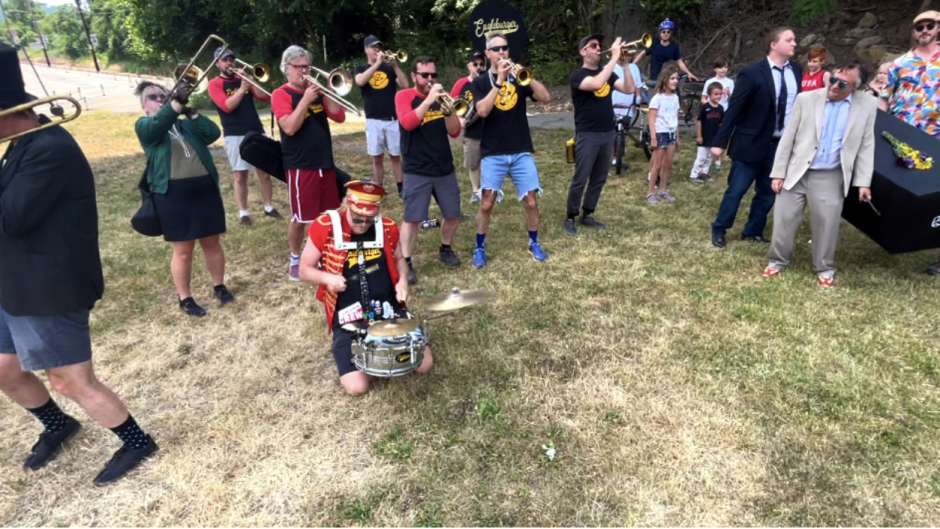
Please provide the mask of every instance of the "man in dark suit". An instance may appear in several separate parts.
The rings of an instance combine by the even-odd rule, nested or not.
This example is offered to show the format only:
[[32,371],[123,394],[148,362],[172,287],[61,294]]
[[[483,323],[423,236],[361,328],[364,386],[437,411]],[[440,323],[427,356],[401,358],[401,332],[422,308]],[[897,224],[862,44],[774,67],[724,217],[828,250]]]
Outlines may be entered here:
[[770,175],[777,146],[787,123],[801,83],[802,71],[797,63],[790,60],[796,49],[795,33],[790,28],[776,28],[767,35],[767,57],[743,69],[736,80],[735,89],[711,150],[714,157],[720,157],[730,137],[729,155],[733,162],[726,191],[722,200],[716,220],[712,225],[712,244],[720,249],[726,246],[725,234],[733,225],[741,201],[753,182],[756,194],[752,201],[748,220],[740,238],[766,244],[771,242],[762,235],[768,215],[774,204],[775,194],[771,186]]
[[44,385],[31,371],[44,370],[53,389],[80,405],[98,423],[112,430],[124,443],[93,482],[99,485],[118,479],[158,449],[151,436],[144,434],[117,395],[95,377],[91,360],[89,313],[103,292],[104,286],[99,252],[95,188],[92,170],[75,140],[59,125],[36,131],[50,119],[29,109],[18,112],[2,112],[36,99],[25,92],[16,50],[0,43],[0,143],[13,136],[0,163],[0,390],[32,414],[46,427],[23,464],[34,471],[52,460],[65,442],[79,432],[80,423],[59,408]]

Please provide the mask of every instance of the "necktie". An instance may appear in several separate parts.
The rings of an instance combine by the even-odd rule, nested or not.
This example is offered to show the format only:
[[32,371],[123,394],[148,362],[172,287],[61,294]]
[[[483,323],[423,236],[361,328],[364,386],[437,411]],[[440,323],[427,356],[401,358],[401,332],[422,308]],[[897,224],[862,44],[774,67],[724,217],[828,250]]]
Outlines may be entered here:
[[772,68],[780,73],[780,89],[777,99],[776,118],[776,130],[782,132],[784,128],[786,110],[787,96],[787,86],[783,68],[775,66]]

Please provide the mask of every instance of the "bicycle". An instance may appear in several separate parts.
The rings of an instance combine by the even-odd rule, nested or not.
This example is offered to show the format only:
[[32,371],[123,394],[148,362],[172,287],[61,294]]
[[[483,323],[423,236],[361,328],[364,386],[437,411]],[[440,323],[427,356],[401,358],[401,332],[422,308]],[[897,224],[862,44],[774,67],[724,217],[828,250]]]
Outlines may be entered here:
[[687,74],[681,74],[679,77],[679,85],[678,90],[680,102],[680,113],[686,126],[692,127],[697,119],[701,103],[701,99],[704,88],[704,82],[690,81]]
[[[648,112],[648,105],[649,101],[646,84],[639,86],[640,96],[639,106],[634,107],[633,116],[625,115],[618,115],[617,111],[624,107],[615,107],[615,133],[614,156],[615,173],[620,175],[626,164],[624,162],[626,138],[630,137],[635,147],[642,148],[647,158],[651,159],[651,151],[649,147],[649,130],[645,116]],[[644,118],[640,126],[635,127],[642,114]],[[637,127],[637,134],[635,137],[630,131]]]

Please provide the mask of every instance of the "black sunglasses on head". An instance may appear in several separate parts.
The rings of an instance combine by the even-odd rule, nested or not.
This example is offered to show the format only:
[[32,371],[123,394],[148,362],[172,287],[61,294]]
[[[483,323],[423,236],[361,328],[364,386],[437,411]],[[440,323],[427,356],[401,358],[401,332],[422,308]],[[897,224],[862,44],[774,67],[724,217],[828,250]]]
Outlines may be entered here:
[[424,79],[433,78],[431,79],[436,79],[439,75],[435,72],[416,72],[416,74]]
[[915,26],[915,31],[920,32],[927,31],[931,31],[936,28],[936,23],[934,22],[928,22],[930,23],[917,24],[919,25]]
[[509,47],[508,45],[500,45],[498,46],[493,46],[489,48],[488,47],[489,51],[496,52],[508,51]]
[[361,225],[364,224],[374,224],[376,219],[372,218],[357,218],[353,217],[352,220],[353,224]]

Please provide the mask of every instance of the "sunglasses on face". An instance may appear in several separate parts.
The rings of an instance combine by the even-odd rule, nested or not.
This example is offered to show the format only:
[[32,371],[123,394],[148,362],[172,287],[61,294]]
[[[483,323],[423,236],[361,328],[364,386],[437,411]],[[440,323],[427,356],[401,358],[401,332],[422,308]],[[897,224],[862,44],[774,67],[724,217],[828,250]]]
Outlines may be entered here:
[[916,32],[930,31],[934,30],[936,26],[936,22],[930,22],[928,23],[920,24],[914,27]]
[[291,64],[289,65],[301,71],[305,71],[310,69],[310,65],[309,64],[299,65]]
[[157,102],[163,102],[166,100],[166,96],[163,94],[148,94],[146,97],[147,100]]
[[473,62],[473,67],[478,68],[482,68],[484,67],[484,63],[482,62]]
[[588,44],[585,48],[594,49],[600,49],[601,47],[599,43],[595,42],[595,43]]
[[493,46],[489,48],[488,47],[489,51],[496,52],[501,52],[508,51],[509,47],[508,45],[500,45],[498,46]]
[[438,75],[436,72],[416,72],[416,75],[421,77],[424,79],[437,79]]
[[366,225],[370,224],[374,224],[375,220],[374,218],[359,218],[354,217],[352,220],[353,224],[360,225],[366,224]]
[[832,84],[836,86],[841,90],[846,88],[849,84],[849,82],[845,80],[841,79],[833,78]]
[[660,33],[672,34],[672,30],[661,30]]

